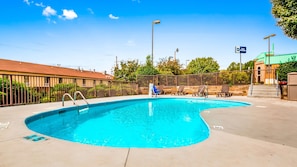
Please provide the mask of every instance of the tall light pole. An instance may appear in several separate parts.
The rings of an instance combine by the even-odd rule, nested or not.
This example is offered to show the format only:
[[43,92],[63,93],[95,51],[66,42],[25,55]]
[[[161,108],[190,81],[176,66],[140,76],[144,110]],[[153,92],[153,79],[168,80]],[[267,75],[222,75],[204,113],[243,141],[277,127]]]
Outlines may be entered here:
[[271,57],[270,48],[270,38],[276,36],[276,34],[270,34],[272,35],[267,35],[269,36],[264,37],[264,40],[268,39],[268,54],[265,55],[268,55],[268,65],[270,69],[270,55]]
[[152,65],[154,65],[153,53],[154,49],[153,51],[154,45],[154,25],[156,24],[160,24],[160,20],[154,20],[152,23]]
[[176,53],[180,50],[177,48],[174,52],[174,59],[176,62]]
[[187,63],[189,60],[187,58],[186,63],[186,67],[187,69],[187,64],[189,63]]
[[276,36],[276,34],[271,34],[269,35],[265,37],[264,36],[264,40],[268,39],[268,53],[265,55],[268,56],[268,65],[267,68],[268,66],[269,80],[269,85],[270,83],[270,78],[271,80],[270,75],[271,71],[270,56],[271,56],[270,49],[270,38]]

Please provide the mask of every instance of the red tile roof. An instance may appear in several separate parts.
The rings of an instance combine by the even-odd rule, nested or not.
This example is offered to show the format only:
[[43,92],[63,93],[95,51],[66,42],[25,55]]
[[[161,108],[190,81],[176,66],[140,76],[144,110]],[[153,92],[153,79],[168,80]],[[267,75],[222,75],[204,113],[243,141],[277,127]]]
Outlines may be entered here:
[[39,64],[17,61],[2,59],[0,59],[0,71],[10,72],[27,73],[31,74],[52,75],[58,76],[79,77],[85,78],[102,79],[111,79],[114,78],[110,75],[106,75],[102,73],[98,72],[82,70],[68,68],[56,66],[52,66]]

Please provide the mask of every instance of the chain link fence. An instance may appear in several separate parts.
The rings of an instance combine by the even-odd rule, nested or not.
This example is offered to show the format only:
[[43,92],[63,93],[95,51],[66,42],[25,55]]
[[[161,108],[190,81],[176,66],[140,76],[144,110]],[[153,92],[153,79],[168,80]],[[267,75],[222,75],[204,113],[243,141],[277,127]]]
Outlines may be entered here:
[[[135,95],[141,93],[140,88],[148,88],[149,83],[152,83],[156,85],[171,86],[184,86],[215,85],[221,85],[225,84],[234,85],[247,85],[252,83],[265,84],[277,84],[278,82],[277,72],[275,69],[271,70],[260,70],[236,71],[223,71],[215,73],[210,73],[183,75],[137,75],[137,82],[126,82],[111,80],[99,80],[70,78],[62,78],[49,76],[47,77],[43,76],[23,75],[0,74],[0,106],[4,106],[28,104],[32,104],[61,101],[64,94],[67,93],[73,95],[75,91],[81,91],[85,98],[90,98],[107,97],[114,96]],[[71,100],[66,97],[66,100]]]
[[247,70],[249,71],[224,71],[213,73],[190,74],[188,75],[138,75],[137,78],[137,83],[138,83],[140,87],[145,87],[149,85],[149,83],[152,83],[156,85],[173,86],[188,86],[209,85],[220,85],[224,84],[237,85],[249,84],[253,81],[251,79],[253,71],[251,70]]

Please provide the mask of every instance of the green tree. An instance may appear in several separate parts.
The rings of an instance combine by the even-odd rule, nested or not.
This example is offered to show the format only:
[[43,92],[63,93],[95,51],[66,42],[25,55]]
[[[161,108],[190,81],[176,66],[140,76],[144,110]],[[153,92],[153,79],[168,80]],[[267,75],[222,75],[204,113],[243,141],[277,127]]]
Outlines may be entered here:
[[249,79],[249,77],[247,73],[245,72],[233,72],[234,81],[235,83],[233,84],[238,83],[248,83]]
[[231,72],[228,70],[221,70],[219,74],[220,79],[223,81],[223,84],[231,84],[232,80],[232,72]]
[[180,75],[183,74],[183,71],[181,70],[182,66],[179,62],[178,60],[171,60],[172,57],[168,57],[170,58],[166,58],[160,59],[160,62],[158,62],[157,68],[161,74]]
[[127,81],[136,81],[136,72],[140,65],[139,66],[138,60],[132,60],[130,61],[122,61],[120,62],[120,66],[119,68],[117,64],[115,68],[114,69],[114,77],[116,80]]
[[218,72],[220,67],[216,60],[215,60],[211,57],[205,57],[201,58],[197,58],[193,60],[189,63],[187,68],[191,74],[203,73]]
[[277,23],[282,29],[287,36],[294,39],[297,39],[297,1],[295,0],[271,0],[272,4],[272,13],[277,20]]
[[[227,69],[229,71],[239,71],[240,69],[240,63],[233,62],[231,63],[230,64]],[[254,62],[255,61],[251,60],[247,62],[242,64],[242,70],[244,70],[253,69],[254,63]]]
[[233,62],[228,66],[227,70],[230,71],[235,71],[240,70],[240,63]]
[[159,74],[159,71],[155,68],[154,67],[152,63],[150,55],[149,54],[146,58],[146,64],[139,67],[136,72],[137,75],[154,75]]
[[287,81],[287,74],[291,72],[297,72],[297,62],[296,57],[292,57],[291,60],[290,60],[286,63],[284,63],[280,64],[278,73],[279,75],[279,80],[282,81]]
[[252,60],[249,61],[243,64],[243,70],[250,70],[248,69],[252,70],[254,66],[254,61]]

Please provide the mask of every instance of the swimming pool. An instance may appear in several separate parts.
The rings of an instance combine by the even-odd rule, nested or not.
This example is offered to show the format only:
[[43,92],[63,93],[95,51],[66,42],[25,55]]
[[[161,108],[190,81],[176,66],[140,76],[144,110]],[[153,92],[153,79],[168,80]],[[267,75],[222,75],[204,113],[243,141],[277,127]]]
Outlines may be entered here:
[[35,115],[26,119],[25,122],[28,128],[36,132],[53,137],[74,142],[100,146],[121,147],[126,148],[130,147],[139,148],[166,148],[186,146],[203,141],[209,137],[209,129],[206,123],[200,116],[200,112],[206,109],[213,108],[223,108],[245,106],[250,104],[240,102],[204,99],[190,98],[148,98],[144,99],[134,99],[93,104],[86,110],[85,106],[63,108]]

